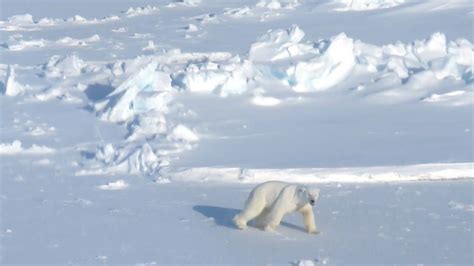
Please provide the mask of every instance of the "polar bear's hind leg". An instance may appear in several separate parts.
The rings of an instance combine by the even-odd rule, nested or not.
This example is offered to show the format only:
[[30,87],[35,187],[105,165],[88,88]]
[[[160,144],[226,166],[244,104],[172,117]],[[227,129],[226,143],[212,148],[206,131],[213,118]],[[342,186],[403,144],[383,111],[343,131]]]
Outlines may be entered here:
[[267,216],[268,216],[270,209],[268,208],[264,208],[264,210],[255,218],[254,219],[254,226],[258,228],[262,228],[263,229],[267,220],[268,220]]
[[265,207],[265,202],[261,200],[256,198],[251,195],[243,211],[239,214],[235,216],[233,220],[235,224],[238,228],[242,230],[247,228],[247,223],[261,214]]
[[283,210],[275,208],[272,208],[268,214],[265,219],[266,220],[264,223],[265,225],[264,230],[269,231],[271,231],[275,229],[280,223],[285,213]]
[[264,229],[267,230],[274,230],[281,222],[284,216],[288,211],[288,206],[287,206],[285,197],[280,197],[272,206],[269,211],[265,218],[265,225]]

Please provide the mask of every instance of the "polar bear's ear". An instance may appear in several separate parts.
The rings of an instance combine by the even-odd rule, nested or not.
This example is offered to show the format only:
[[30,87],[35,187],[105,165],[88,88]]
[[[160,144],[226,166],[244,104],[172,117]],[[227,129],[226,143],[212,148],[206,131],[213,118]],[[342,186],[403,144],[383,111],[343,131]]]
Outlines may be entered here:
[[298,192],[305,192],[306,190],[304,187],[298,186],[297,189]]

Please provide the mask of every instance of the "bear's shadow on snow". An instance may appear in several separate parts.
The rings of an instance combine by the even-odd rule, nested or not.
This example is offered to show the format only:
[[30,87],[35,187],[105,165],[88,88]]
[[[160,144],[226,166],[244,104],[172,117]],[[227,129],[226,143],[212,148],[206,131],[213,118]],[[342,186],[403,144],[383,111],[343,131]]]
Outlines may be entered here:
[[6,93],[6,88],[5,84],[1,81],[0,82],[0,94],[2,94],[2,95]]
[[[201,205],[193,206],[193,210],[200,213],[208,218],[212,218],[216,225],[234,229],[237,229],[233,221],[234,216],[238,214],[241,210],[229,208]],[[281,221],[281,225],[289,228],[304,232],[306,232],[304,228],[298,226],[287,222]],[[248,226],[254,227],[251,221]]]

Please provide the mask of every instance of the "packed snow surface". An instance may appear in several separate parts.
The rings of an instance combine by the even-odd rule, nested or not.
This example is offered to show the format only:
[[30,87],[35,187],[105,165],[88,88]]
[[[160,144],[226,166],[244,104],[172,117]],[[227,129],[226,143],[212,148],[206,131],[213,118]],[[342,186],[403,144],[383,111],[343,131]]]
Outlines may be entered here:
[[[0,264],[190,264],[270,263],[299,265],[369,263],[472,264],[472,181],[474,177],[473,138],[474,71],[473,7],[471,1],[333,0],[252,0],[235,1],[165,0],[69,1],[62,3],[55,1],[3,0],[0,15],[0,89],[1,123],[0,148],[2,221],[0,231]],[[315,236],[303,234],[298,217],[289,217],[276,232],[236,231],[230,219],[240,210],[253,185],[270,180],[305,183],[322,188],[320,205],[316,206],[316,220],[323,234]]]

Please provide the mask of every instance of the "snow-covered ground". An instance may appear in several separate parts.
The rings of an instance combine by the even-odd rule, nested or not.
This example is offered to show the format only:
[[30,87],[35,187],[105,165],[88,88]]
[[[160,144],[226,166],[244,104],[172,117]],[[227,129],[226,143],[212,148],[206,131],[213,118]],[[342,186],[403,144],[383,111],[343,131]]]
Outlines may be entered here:
[[[473,139],[474,67],[473,4],[467,0],[261,0],[249,1],[187,0],[93,0],[50,1],[3,0],[0,4],[0,86],[1,264],[63,264],[258,263],[294,264],[359,263],[473,263],[473,184],[474,172]],[[305,235],[298,217],[290,216],[274,235],[254,228],[243,233],[232,226],[231,218],[242,206],[253,185],[268,180],[311,183],[321,188],[322,199],[315,209],[321,235]]]
[[472,198],[473,181],[420,182],[380,184],[325,184],[318,186],[324,191],[315,209],[316,222],[322,233],[311,236],[304,231],[301,218],[297,215],[289,216],[274,234],[250,227],[246,232],[235,229],[230,219],[240,210],[252,186],[209,183],[175,183],[158,185],[130,179],[128,188],[121,190],[102,190],[96,186],[106,184],[109,179],[59,177],[53,180],[47,176],[24,177],[23,181],[8,180],[3,183],[10,189],[3,194],[4,214],[2,233],[3,261],[9,264],[155,264],[297,264],[302,261],[311,261],[317,264],[469,264],[473,261],[472,248],[472,220],[474,209]]

